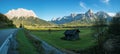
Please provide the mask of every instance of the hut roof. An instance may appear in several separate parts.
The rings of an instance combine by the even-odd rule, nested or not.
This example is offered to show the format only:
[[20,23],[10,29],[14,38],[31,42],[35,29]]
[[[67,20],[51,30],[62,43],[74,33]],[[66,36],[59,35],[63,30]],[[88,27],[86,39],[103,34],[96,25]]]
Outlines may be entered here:
[[75,32],[79,33],[80,32],[79,29],[75,29],[73,30],[67,30],[63,33],[66,34],[70,34],[71,35],[77,33]]

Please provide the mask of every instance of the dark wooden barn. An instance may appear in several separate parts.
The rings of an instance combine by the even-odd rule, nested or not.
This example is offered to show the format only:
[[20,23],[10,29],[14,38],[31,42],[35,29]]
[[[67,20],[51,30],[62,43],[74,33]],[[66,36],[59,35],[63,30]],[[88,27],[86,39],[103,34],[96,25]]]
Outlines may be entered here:
[[64,33],[65,36],[64,39],[69,40],[75,40],[79,39],[79,31],[80,33],[79,29],[75,29],[73,30],[66,30]]

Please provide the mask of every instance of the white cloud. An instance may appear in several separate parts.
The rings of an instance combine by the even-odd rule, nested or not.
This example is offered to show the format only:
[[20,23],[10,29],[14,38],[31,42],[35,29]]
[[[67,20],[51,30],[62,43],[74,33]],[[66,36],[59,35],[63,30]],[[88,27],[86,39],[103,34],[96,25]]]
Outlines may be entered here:
[[80,1],[80,5],[83,9],[87,10],[87,6],[86,8],[85,3],[81,2]]
[[108,12],[108,15],[113,16],[117,15],[115,14],[117,13]]
[[109,4],[109,1],[111,0],[101,0],[103,3],[108,4]]

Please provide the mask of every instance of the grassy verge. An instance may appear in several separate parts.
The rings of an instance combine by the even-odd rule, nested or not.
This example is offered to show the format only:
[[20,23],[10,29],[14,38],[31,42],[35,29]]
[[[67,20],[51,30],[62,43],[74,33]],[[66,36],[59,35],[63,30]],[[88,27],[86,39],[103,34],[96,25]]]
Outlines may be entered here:
[[79,30],[82,31],[78,34],[80,34],[80,40],[72,41],[63,40],[60,38],[64,36],[64,34],[63,34],[65,30],[57,31],[55,31],[55,30],[50,33],[47,31],[31,31],[31,33],[36,35],[37,36],[41,39],[56,47],[64,50],[64,49],[76,51],[78,50],[82,50],[87,49],[95,45],[96,45],[96,41],[92,35],[94,31],[89,28],[83,28]]
[[4,28],[0,28],[0,30],[7,29],[12,29],[17,27],[6,27]]
[[19,30],[17,34],[16,38],[19,44],[18,50],[20,54],[38,54],[36,50],[36,49],[30,41],[29,43],[28,37],[27,39],[23,30]]
[[45,51],[43,47],[42,46],[42,42],[37,39],[31,35],[30,34],[27,30],[25,32],[26,36],[29,40],[34,46],[39,54],[45,54]]

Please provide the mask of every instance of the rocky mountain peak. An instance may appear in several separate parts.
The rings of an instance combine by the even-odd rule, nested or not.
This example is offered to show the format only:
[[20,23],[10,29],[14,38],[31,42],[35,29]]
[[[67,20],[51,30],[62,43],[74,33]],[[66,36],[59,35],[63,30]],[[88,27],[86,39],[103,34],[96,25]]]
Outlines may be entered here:
[[22,17],[28,17],[32,16],[33,17],[37,17],[37,16],[34,12],[33,10],[30,10],[22,8],[17,8],[19,9],[14,9],[7,11],[9,12],[5,14],[8,18],[12,19],[14,17],[19,17],[17,18]]
[[94,16],[94,14],[92,10],[90,8],[85,14],[88,18],[89,16],[89,18]]
[[96,13],[97,16],[101,18],[106,18],[110,17],[107,13],[103,11],[100,11]]
[[89,8],[88,13],[92,13],[94,12],[90,9]]
[[77,15],[75,13],[71,13],[71,17],[73,18]]

